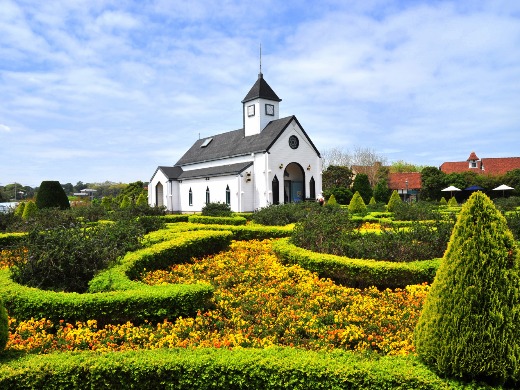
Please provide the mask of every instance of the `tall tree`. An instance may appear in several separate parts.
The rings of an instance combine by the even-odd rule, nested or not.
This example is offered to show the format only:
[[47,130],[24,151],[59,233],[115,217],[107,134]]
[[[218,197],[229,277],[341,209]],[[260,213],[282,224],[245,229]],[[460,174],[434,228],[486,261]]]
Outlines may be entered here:
[[445,186],[445,173],[441,171],[435,167],[425,167],[421,173],[421,179],[422,183],[421,188],[421,198],[425,200],[429,200],[436,201],[440,199],[443,194],[441,191]]
[[480,192],[475,192],[465,204],[460,213],[449,243],[436,275],[414,333],[415,345],[420,358],[443,375],[459,377],[486,379],[491,382],[503,383],[509,380],[517,381],[520,368],[520,346],[518,325],[520,321],[520,296],[517,289],[520,284],[520,253],[505,219],[487,196]]
[[351,169],[345,166],[329,165],[322,175],[322,185],[324,190],[329,189],[335,187],[341,187],[350,188],[352,181],[353,174]]
[[364,174],[357,174],[354,181],[352,188],[352,192],[357,193],[358,191],[364,202],[366,206],[369,203],[373,193],[369,180],[368,175]]

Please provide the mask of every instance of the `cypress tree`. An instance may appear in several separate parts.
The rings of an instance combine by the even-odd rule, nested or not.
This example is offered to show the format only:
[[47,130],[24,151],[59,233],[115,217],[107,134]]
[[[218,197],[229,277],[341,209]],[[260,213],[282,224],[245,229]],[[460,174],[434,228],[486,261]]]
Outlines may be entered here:
[[66,194],[64,190],[58,181],[42,181],[37,194],[36,199],[36,205],[38,209],[51,208],[59,208],[63,210],[70,208],[70,204]]
[[15,215],[22,218],[24,210],[26,202],[22,202],[20,203],[19,203],[14,212]]
[[390,198],[387,205],[387,210],[393,212],[397,204],[402,202],[402,201],[397,191],[398,190],[394,190]]
[[376,206],[377,203],[374,196],[372,196],[369,203],[369,206]]
[[7,343],[8,339],[8,316],[7,311],[4,306],[2,299],[0,299],[0,352],[3,351]]
[[26,220],[31,218],[35,216],[38,212],[38,208],[34,202],[32,201],[28,201],[25,206],[24,209],[22,217],[23,220]]
[[350,213],[362,213],[366,211],[366,205],[363,200],[363,199],[358,191],[356,191],[354,195],[349,204],[348,208]]
[[483,379],[493,383],[503,383],[507,381],[518,381],[520,370],[520,257],[518,248],[504,218],[487,196],[480,192],[475,192],[463,206],[451,236],[449,244],[430,290],[414,334],[416,349],[420,358],[441,374],[455,377]]
[[458,203],[455,197],[451,197],[448,202],[448,206],[453,207],[457,207],[458,205]]
[[359,193],[363,200],[365,205],[369,202],[373,194],[373,191],[370,184],[369,180],[368,175],[364,174],[357,174],[354,180],[352,187],[352,192],[359,192]]
[[440,202],[439,200],[439,205],[442,206],[447,206],[448,204],[448,203],[444,197],[441,197]]
[[337,205],[337,202],[335,197],[333,193],[329,198],[327,202],[325,202],[329,205]]

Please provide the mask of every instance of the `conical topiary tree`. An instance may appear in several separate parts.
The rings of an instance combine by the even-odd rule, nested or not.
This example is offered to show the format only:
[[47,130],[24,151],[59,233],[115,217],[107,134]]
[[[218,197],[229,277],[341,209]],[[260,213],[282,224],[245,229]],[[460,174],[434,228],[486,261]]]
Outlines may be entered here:
[[376,206],[377,204],[377,203],[374,196],[372,196],[369,203],[369,206]]
[[148,199],[146,194],[145,193],[141,193],[137,198],[136,203],[137,206],[142,206],[140,207],[147,206],[148,206]]
[[358,191],[356,191],[354,195],[349,204],[348,209],[350,213],[361,213],[366,212],[366,205],[363,200],[363,199]]
[[70,204],[66,194],[64,190],[58,181],[42,181],[38,190],[36,197],[36,204],[38,209],[51,208],[55,208],[66,209],[70,208]]
[[132,205],[132,203],[130,198],[128,195],[124,195],[126,196],[123,196],[120,206],[121,209],[127,209],[131,207]]
[[2,299],[0,299],[0,352],[3,351],[7,343],[8,339],[8,330],[9,332],[8,323],[8,315],[3,303]]
[[19,203],[14,212],[15,215],[22,218],[24,210],[25,206],[25,202],[20,202],[22,203]]
[[401,203],[402,201],[397,191],[398,190],[394,190],[388,202],[387,206],[387,210],[391,212],[393,212],[397,204]]
[[458,205],[458,203],[455,197],[451,197],[448,202],[448,206],[453,207],[457,207]]
[[504,218],[487,196],[480,192],[475,192],[462,208],[446,251],[425,303],[414,334],[416,350],[422,360],[443,375],[467,378],[477,378],[495,382],[518,381],[520,370],[520,261],[518,248]]
[[326,203],[329,205],[337,205],[337,202],[335,197],[333,193],[329,198]]
[[38,212],[38,208],[34,202],[32,201],[28,201],[25,206],[24,209],[22,216],[22,219],[25,220],[29,219],[36,216]]
[[440,202],[439,200],[439,205],[442,206],[447,206],[448,204],[448,203],[444,197],[441,197]]

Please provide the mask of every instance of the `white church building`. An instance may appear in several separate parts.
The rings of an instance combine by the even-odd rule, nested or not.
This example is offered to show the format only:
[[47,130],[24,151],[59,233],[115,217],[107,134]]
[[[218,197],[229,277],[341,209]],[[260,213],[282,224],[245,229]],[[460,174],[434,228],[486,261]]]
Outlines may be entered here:
[[239,212],[250,212],[269,205],[308,200],[315,200],[322,193],[322,160],[319,152],[295,116],[279,118],[279,105],[281,100],[264,79],[261,72],[256,82],[242,101],[243,109],[243,128],[197,140],[185,154],[172,166],[158,166],[148,185],[148,201],[151,206],[166,206],[167,211],[179,213],[200,212],[206,203],[217,202],[229,204],[232,211]]

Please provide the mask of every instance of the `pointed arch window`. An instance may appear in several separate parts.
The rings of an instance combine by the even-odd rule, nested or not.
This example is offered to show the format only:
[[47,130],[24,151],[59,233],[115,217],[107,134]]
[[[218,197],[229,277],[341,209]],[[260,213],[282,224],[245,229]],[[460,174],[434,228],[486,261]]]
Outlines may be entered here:
[[226,186],[226,190],[225,197],[227,206],[228,205],[230,205],[231,195],[229,187],[229,185]]
[[206,189],[206,204],[210,203],[210,191],[208,186]]
[[309,185],[310,198],[314,200],[316,199],[315,181],[313,177],[313,175],[310,180]]
[[272,181],[272,188],[273,200],[273,204],[279,204],[279,181],[276,175],[275,175]]
[[189,206],[193,206],[193,195],[191,187],[190,186],[189,193]]

